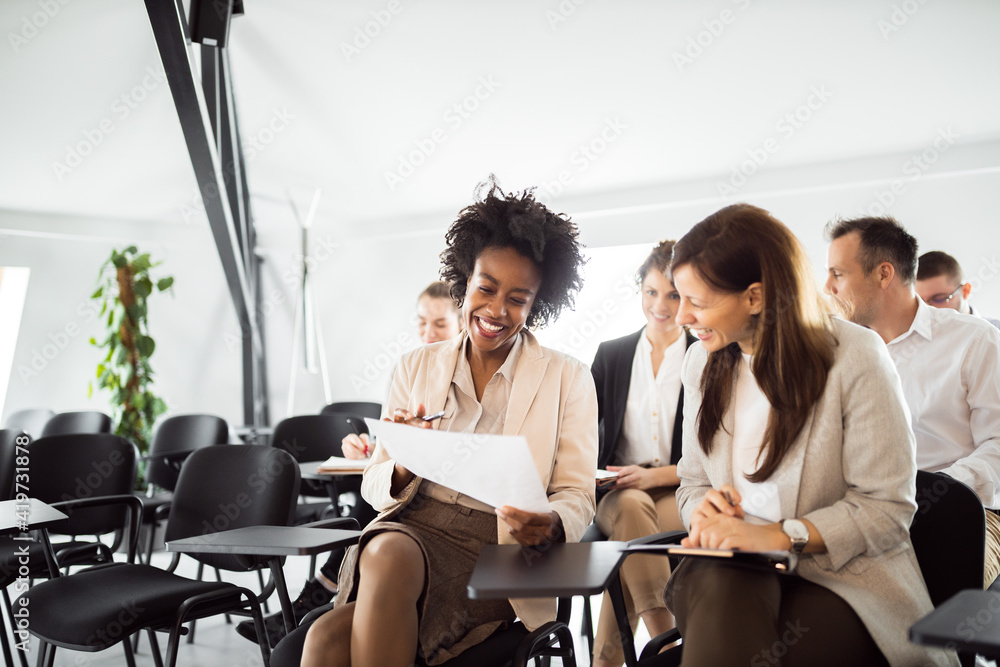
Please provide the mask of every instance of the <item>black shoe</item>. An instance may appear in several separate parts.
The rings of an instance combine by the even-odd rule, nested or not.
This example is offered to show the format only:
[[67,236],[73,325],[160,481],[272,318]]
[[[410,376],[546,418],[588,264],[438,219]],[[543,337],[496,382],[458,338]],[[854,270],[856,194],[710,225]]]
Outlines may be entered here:
[[[307,581],[299,596],[292,603],[292,610],[296,627],[307,614],[314,609],[330,603],[335,595],[323,586],[316,578]],[[278,612],[264,617],[264,625],[269,644],[273,648],[286,635],[282,613]],[[259,641],[251,618],[237,624],[235,629],[239,635],[255,643]]]

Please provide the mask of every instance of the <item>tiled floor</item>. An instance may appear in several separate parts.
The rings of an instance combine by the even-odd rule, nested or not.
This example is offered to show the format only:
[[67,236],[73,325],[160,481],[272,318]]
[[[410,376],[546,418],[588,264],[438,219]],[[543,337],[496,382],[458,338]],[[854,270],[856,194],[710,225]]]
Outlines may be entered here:
[[[183,643],[178,655],[178,664],[187,667],[261,667],[262,661],[257,646],[241,638],[221,616],[198,621],[194,645]],[[112,667],[126,664],[122,648],[118,645],[104,652],[86,653],[58,649],[55,662],[56,667]],[[293,557],[286,560],[285,571],[291,595],[295,596],[305,580],[309,562],[308,557]],[[225,579],[257,591],[256,574],[226,574]],[[151,667],[153,662],[144,633],[136,659],[137,667]],[[578,666],[589,665],[586,640],[579,636],[575,638],[575,647],[578,654]],[[196,562],[183,557],[177,573],[193,577],[196,571]],[[579,634],[582,618],[582,601],[577,599],[574,605],[572,627]],[[169,563],[169,555],[159,552],[154,555],[154,564],[164,567]],[[29,659],[30,666],[35,664],[37,643],[32,641]],[[641,627],[636,641],[640,647],[649,638]],[[594,597],[592,602],[595,622],[599,611],[600,597]],[[166,635],[160,634],[158,638],[162,651],[166,646]],[[272,597],[272,608],[276,610],[276,600]],[[553,665],[560,665],[560,660],[554,660]],[[234,622],[243,620],[235,617]]]

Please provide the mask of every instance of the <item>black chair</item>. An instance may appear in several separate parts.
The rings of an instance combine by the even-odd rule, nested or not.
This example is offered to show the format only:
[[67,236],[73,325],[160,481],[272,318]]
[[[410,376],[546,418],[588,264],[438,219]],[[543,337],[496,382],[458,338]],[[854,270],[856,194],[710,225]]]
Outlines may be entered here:
[[[228,443],[229,433],[227,422],[220,417],[202,414],[172,416],[162,421],[155,430],[147,457],[146,479],[148,486],[146,493],[140,497],[143,503],[143,525],[149,527],[144,551],[146,564],[150,564],[156,529],[168,513],[172,492],[176,485],[181,467],[185,459],[195,450],[204,447]],[[165,491],[157,494],[157,490]]]
[[[583,595],[583,615],[581,631],[588,644],[589,655],[593,657],[594,647],[594,637],[593,614],[590,596]],[[596,523],[592,523],[587,529],[580,541],[583,542],[600,542],[605,541],[609,538],[597,527]]]
[[59,435],[88,433],[92,434],[99,433],[112,433],[112,422],[110,417],[102,412],[94,411],[82,411],[80,412],[67,412],[56,414],[49,419],[43,429],[40,437]]
[[[249,590],[230,583],[194,581],[148,565],[133,564],[137,539],[133,533],[129,543],[129,562],[101,566],[38,584],[23,596],[32,612],[30,631],[48,646],[59,646],[82,651],[99,651],[123,642],[128,660],[132,650],[127,637],[146,628],[157,665],[161,665],[154,630],[169,632],[166,665],[174,667],[185,622],[227,612],[252,616],[259,637],[266,637],[258,598]],[[247,526],[288,524],[298,491],[300,470],[288,453],[265,446],[207,447],[191,454],[183,467],[176,487],[165,534],[168,541]],[[223,554],[190,554],[210,566],[233,571],[248,571],[268,566],[265,558]],[[130,515],[131,526],[138,530],[141,508],[137,498],[128,495],[127,500],[134,502]],[[269,664],[270,650],[265,641],[259,645],[265,666]],[[123,609],[127,611],[127,618],[122,620]]]
[[[271,445],[288,452],[298,461],[322,461],[331,456],[342,456],[341,442],[346,435],[358,432],[357,421],[348,414],[328,412],[320,415],[305,415],[286,418],[277,424],[271,438]],[[339,495],[346,492],[360,493],[360,479],[338,480],[332,478],[325,482],[303,480],[300,490],[301,496],[326,498],[331,502],[311,503],[307,502],[296,504],[295,524],[299,525],[322,519],[331,507],[339,508]],[[310,561],[310,577],[316,568],[316,556],[311,556]]]
[[[59,507],[72,500],[132,494],[136,476],[136,449],[127,439],[107,434],[76,434],[42,438],[30,444],[26,463],[30,496]],[[48,533],[69,536],[68,540],[54,543],[56,565],[68,571],[70,567],[113,562],[113,551],[122,538],[126,511],[114,505],[101,505],[71,511],[67,520],[49,529]],[[36,541],[26,543],[4,535],[0,540],[0,585],[7,614],[11,614],[12,608],[7,588],[23,573],[19,567],[23,546],[28,546],[28,575],[34,579],[51,576],[43,544]],[[96,538],[103,535],[115,535],[114,544],[110,546]],[[15,453],[23,454],[23,443],[20,450],[15,437]],[[80,536],[96,536],[93,541],[81,540]],[[25,653],[19,652],[22,664],[26,666]]]
[[[938,606],[961,590],[971,588],[981,589],[985,546],[985,513],[979,497],[966,485],[944,474],[918,471],[916,477],[916,498],[918,507],[910,528],[910,538],[933,605]],[[666,646],[681,638],[676,628],[651,639],[638,659],[626,652],[626,664],[630,667],[672,667],[680,664],[683,644],[659,653]],[[959,654],[963,667],[970,667],[975,664],[975,655]],[[619,613],[617,617],[623,633],[629,622]],[[619,591],[615,609],[625,607]],[[651,539],[671,534],[665,533]]]
[[321,414],[338,413],[342,413],[353,416],[360,417],[363,423],[363,418],[380,419],[382,410],[382,405],[378,402],[338,402],[332,403],[326,406],[321,410]]
[[[561,657],[563,665],[576,665],[572,634],[568,626],[571,610],[571,598],[560,598],[556,620],[546,623],[531,633],[519,620],[506,629],[499,630],[485,640],[452,659],[443,663],[438,667],[525,667],[531,659],[547,665],[550,657]],[[331,604],[316,609],[309,613],[298,628],[281,640],[272,653],[272,667],[299,667],[306,635],[313,622],[332,608]],[[426,664],[418,660],[416,666]]]
[[56,414],[48,408],[32,408],[17,411],[8,416],[3,425],[4,429],[27,432],[32,438],[40,437],[43,430],[48,420]]

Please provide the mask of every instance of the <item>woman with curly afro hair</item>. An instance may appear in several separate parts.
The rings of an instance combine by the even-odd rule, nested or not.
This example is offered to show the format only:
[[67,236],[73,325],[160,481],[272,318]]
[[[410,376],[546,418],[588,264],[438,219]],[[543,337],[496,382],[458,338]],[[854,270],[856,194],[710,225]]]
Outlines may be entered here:
[[[525,436],[548,498],[550,513],[534,513],[508,506],[496,508],[415,475],[392,459],[379,445],[364,475],[361,494],[381,513],[344,558],[336,607],[308,628],[301,665],[437,665],[451,659],[519,618],[531,630],[555,618],[556,600],[469,600],[466,587],[482,545],[499,543],[532,546],[549,541],[578,541],[594,517],[597,449],[597,403],[593,377],[583,363],[539,345],[529,329],[554,321],[580,288],[583,259],[575,225],[535,200],[531,192],[505,194],[492,178],[474,204],[462,210],[447,233],[441,273],[461,311],[465,330],[454,339],[420,347],[402,358],[394,376],[384,417],[416,426],[455,432]],[[444,411],[444,418],[427,424],[419,416]],[[273,664],[280,664],[280,646]]]

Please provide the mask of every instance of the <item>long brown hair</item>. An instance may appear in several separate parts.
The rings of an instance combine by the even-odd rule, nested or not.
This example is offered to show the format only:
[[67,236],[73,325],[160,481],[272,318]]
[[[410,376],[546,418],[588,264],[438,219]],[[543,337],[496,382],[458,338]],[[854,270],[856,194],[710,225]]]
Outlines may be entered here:
[[[764,462],[746,479],[755,483],[765,481],[774,473],[804,425],[812,409],[822,394],[833,361],[835,341],[827,309],[821,300],[807,258],[797,238],[767,211],[748,204],[737,204],[723,208],[696,225],[674,245],[671,272],[687,264],[714,290],[729,293],[744,292],[752,283],[762,283],[762,309],[754,324],[752,373],[771,406],[763,442]],[[708,454],[732,398],[741,354],[738,344],[734,343],[710,355],[701,379],[702,401],[697,418],[697,431],[701,449]]]

